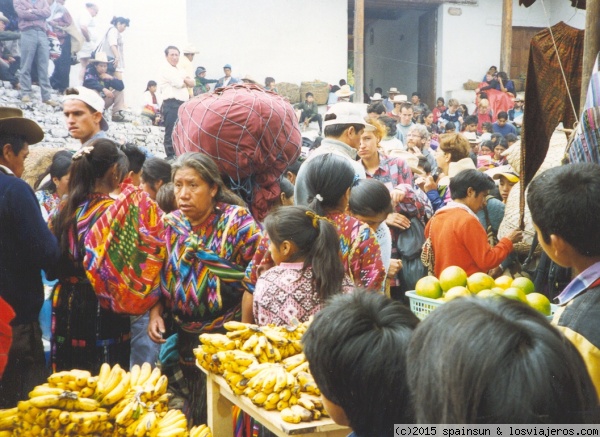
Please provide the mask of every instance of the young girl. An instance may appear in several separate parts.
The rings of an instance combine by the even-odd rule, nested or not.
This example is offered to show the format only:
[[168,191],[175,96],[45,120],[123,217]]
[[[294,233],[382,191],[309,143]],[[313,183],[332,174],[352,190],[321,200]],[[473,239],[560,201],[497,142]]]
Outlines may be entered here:
[[477,168],[485,168],[485,169],[489,168],[493,165],[494,149],[494,144],[490,141],[485,141],[480,144],[480,150],[477,157]]
[[445,101],[443,97],[439,97],[436,102],[436,107],[432,109],[433,119],[433,123],[437,124],[440,117],[442,113],[446,111]]
[[501,155],[506,151],[507,147],[507,146],[506,142],[502,141],[501,141],[494,147],[493,152],[493,158],[492,158],[494,166],[498,166],[507,165],[508,163],[506,157]]
[[327,298],[343,291],[351,291],[353,284],[344,273],[344,267],[339,256],[339,238],[335,227],[325,218],[318,215],[308,208],[300,206],[280,207],[272,212],[265,218],[265,227],[270,239],[269,251],[276,266],[263,273],[257,281],[254,294],[253,307],[254,321],[261,326],[269,324],[282,325],[291,324],[293,318],[303,322],[320,309]]
[[352,188],[349,200],[349,208],[351,215],[368,225],[375,233],[381,249],[382,259],[388,278],[394,278],[402,266],[400,259],[392,259],[392,236],[389,228],[385,222],[389,214],[393,212],[392,201],[390,193],[388,189],[383,183],[376,179],[364,179],[357,181],[356,185]]
[[[59,151],[53,157],[51,164],[45,173],[41,175],[36,184],[36,196],[38,200],[43,217],[47,221],[55,209],[59,204],[64,195],[68,193],[69,173],[72,161],[72,156],[70,152],[66,151]],[[48,181],[44,182],[45,178]]]
[[160,121],[160,104],[156,93],[157,89],[157,83],[151,79],[147,84],[147,87],[144,93],[143,92],[144,105],[142,109],[141,115],[146,117],[150,119],[154,125],[158,125]]

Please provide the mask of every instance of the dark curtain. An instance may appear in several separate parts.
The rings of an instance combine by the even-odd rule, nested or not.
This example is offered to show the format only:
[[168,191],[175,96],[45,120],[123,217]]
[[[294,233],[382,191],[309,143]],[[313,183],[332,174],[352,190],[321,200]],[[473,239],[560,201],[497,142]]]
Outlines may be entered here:
[[[572,128],[575,121],[575,117],[560,68],[557,55],[549,29],[545,29],[534,36],[531,41],[525,96],[525,107],[522,137],[522,168],[525,187],[530,182],[544,160],[548,149],[551,136],[560,120],[566,128]],[[553,34],[576,111],[579,111],[584,45],[584,31],[569,26],[561,22],[552,27]]]

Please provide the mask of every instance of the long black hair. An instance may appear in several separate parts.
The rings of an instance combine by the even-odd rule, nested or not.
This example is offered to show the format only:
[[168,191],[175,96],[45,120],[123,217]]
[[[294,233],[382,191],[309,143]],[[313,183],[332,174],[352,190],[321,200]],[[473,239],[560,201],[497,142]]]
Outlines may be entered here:
[[62,252],[67,253],[69,246],[69,230],[73,229],[76,225],[75,220],[75,214],[77,209],[94,190],[96,182],[104,177],[111,167],[118,162],[120,155],[117,144],[108,139],[98,139],[91,142],[88,147],[91,149],[88,153],[84,153],[79,157],[74,159],[71,166],[69,183],[68,187],[69,195],[64,207],[54,221],[53,227],[54,233],[58,237]]
[[[39,190],[46,190],[51,193],[55,193],[57,188],[52,178],[56,177],[60,180],[64,176],[69,173],[70,168],[72,161],[72,155],[69,151],[61,150],[53,156],[51,164],[44,173],[40,175],[40,176],[34,185],[34,189]],[[51,177],[48,181],[41,185],[42,181],[49,175]]]
[[328,220],[318,216],[308,208],[301,206],[289,206],[275,209],[266,218],[264,224],[270,239],[273,243],[279,246],[286,240],[294,243],[299,250],[288,261],[292,262],[304,258],[303,270],[312,266],[314,287],[319,299],[324,300],[333,295],[341,292],[345,270],[340,257],[340,242],[336,229]]
[[329,211],[337,207],[341,199],[346,193],[349,188],[353,185],[355,176],[355,171],[349,159],[333,154],[322,154],[302,164],[307,166],[306,173],[306,186],[308,194],[308,206],[320,215],[324,215]]

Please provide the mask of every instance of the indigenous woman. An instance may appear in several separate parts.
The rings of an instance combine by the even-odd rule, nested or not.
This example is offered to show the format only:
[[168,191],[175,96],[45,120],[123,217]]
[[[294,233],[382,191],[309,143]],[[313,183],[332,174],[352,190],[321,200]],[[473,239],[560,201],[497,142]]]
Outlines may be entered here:
[[181,156],[173,166],[173,183],[178,209],[165,217],[167,256],[161,275],[162,299],[150,310],[149,335],[156,343],[165,343],[162,335],[165,331],[163,311],[170,313],[175,321],[177,335],[176,344],[184,380],[180,382],[187,391],[187,396],[183,396],[189,419],[196,424],[206,422],[206,380],[195,364],[193,349],[199,344],[198,335],[207,332],[219,332],[224,323],[240,316],[242,295],[241,282],[245,271],[261,239],[259,227],[247,209],[236,205],[240,200],[225,187],[215,163],[207,154],[192,153]]
[[[382,259],[380,246],[373,231],[365,224],[346,213],[348,206],[350,190],[354,183],[355,171],[349,158],[334,154],[324,154],[307,161],[306,185],[308,194],[308,207],[318,214],[331,220],[338,233],[340,244],[340,254],[345,271],[355,286],[381,292],[385,279],[385,269]],[[248,269],[246,281],[247,291],[244,296],[243,321],[248,322],[252,320],[253,299],[251,294],[261,272],[275,266],[268,248],[270,243],[269,238],[265,235],[253,260],[253,265]]]
[[86,276],[83,263],[85,253],[84,240],[93,225],[113,202],[110,193],[116,189],[121,181],[118,162],[122,153],[113,141],[106,139],[98,139],[78,151],[73,157],[68,187],[69,197],[52,221],[51,226],[60,243],[62,253],[60,262],[53,275],[59,280],[53,294],[52,339],[52,365],[54,371],[78,368],[97,374],[102,363],[119,364],[125,369],[129,369],[130,341],[129,316],[120,315],[100,307],[95,292]]

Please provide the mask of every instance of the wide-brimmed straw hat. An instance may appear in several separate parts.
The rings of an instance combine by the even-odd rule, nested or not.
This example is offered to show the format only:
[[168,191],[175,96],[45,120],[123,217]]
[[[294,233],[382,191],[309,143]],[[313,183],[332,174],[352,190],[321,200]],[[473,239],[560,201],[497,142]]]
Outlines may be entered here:
[[354,94],[354,91],[351,90],[350,86],[346,84],[346,85],[341,86],[341,88],[337,91],[334,93],[339,97],[348,97]]
[[89,62],[94,63],[109,63],[109,61],[106,53],[104,52],[96,52],[95,57],[90,59]]

